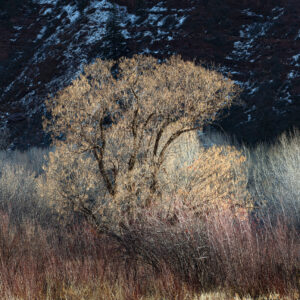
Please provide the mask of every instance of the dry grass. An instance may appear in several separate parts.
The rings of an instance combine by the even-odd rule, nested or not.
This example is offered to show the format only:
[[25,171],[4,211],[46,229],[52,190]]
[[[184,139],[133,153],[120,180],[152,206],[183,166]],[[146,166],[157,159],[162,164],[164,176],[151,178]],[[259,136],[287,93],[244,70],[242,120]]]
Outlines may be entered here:
[[[152,230],[146,228],[135,231],[137,240],[143,236],[143,242],[151,245],[151,238],[156,246],[155,253],[161,261],[161,270],[157,271],[136,257],[130,257],[112,240],[97,234],[91,226],[82,223],[66,229],[59,228],[43,229],[39,226],[28,223],[17,226],[10,224],[8,214],[1,214],[0,221],[0,263],[1,284],[0,293],[1,299],[144,299],[297,299],[297,272],[299,247],[295,246],[295,236],[283,228],[272,228],[272,233],[267,231],[258,237],[255,227],[251,229],[249,224],[232,222],[226,216],[211,219],[206,228],[207,236],[206,261],[198,262],[198,267],[202,266],[207,274],[201,274],[201,270],[196,270],[194,264],[199,254],[198,246],[204,239],[196,240],[197,228],[189,226],[189,232],[185,231],[189,221],[183,221],[175,227],[165,224],[159,223],[160,233],[155,226],[159,225],[151,223]],[[163,230],[174,231],[167,235],[161,232]],[[220,291],[218,294],[209,290]],[[201,248],[200,255],[204,254]]]
[[[272,215],[268,215],[269,209],[263,214],[252,213],[244,215],[237,214],[230,210],[214,210],[204,218],[199,218],[178,204],[175,219],[162,215],[160,210],[154,207],[135,223],[123,230],[121,244],[111,237],[102,235],[80,218],[73,218],[65,228],[57,222],[62,222],[51,208],[46,197],[40,199],[37,188],[43,182],[43,177],[34,176],[42,169],[30,162],[43,161],[43,155],[48,152],[35,150],[30,153],[1,153],[1,196],[2,202],[0,221],[0,271],[1,277],[0,298],[5,299],[298,299],[300,261],[299,260],[300,247],[298,225],[285,216],[280,209],[271,211]],[[188,148],[193,152],[181,161],[183,167],[186,160],[191,164],[198,155],[198,145],[190,141],[190,145],[182,145],[184,154]],[[295,148],[285,147],[291,151]]]

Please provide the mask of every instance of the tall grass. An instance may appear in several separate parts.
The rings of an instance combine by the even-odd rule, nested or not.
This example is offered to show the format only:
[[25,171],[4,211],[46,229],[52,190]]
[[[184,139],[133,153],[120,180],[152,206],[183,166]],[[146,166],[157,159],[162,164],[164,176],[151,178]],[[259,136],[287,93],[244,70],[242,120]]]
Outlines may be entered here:
[[[43,182],[43,171],[41,167],[49,150],[32,149],[28,153],[0,151],[0,299],[7,299],[255,299],[298,299],[300,279],[299,198],[300,147],[299,131],[291,135],[285,135],[274,145],[261,145],[254,149],[243,149],[247,156],[248,183],[247,188],[256,202],[256,208],[250,212],[237,214],[229,210],[215,210],[200,218],[183,208],[181,195],[169,193],[177,216],[173,218],[162,214],[156,207],[144,211],[141,217],[121,231],[121,242],[100,234],[82,219],[75,219],[66,226],[56,214],[45,197],[40,197],[37,186]],[[190,140],[190,144],[176,146],[176,156],[182,160],[171,162],[175,173],[180,170],[180,165],[190,164],[195,160],[198,144]],[[174,174],[169,179],[180,185],[183,180]],[[205,141],[217,139],[207,136]],[[206,147],[213,145],[206,142]]]

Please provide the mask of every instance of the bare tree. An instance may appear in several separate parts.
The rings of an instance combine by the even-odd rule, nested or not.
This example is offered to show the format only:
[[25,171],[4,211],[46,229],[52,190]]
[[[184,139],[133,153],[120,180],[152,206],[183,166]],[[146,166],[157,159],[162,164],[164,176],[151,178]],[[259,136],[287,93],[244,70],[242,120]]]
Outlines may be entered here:
[[[201,129],[204,125],[217,119],[220,111],[230,106],[239,93],[233,81],[214,71],[205,69],[192,62],[183,61],[180,57],[173,57],[160,64],[154,57],[136,56],[131,59],[127,58],[120,59],[116,68],[116,62],[99,60],[85,68],[84,73],[69,86],[63,90],[54,98],[48,100],[47,105],[53,117],[44,123],[52,133],[53,138],[62,137],[55,140],[56,150],[51,156],[47,169],[47,178],[55,183],[52,193],[61,210],[79,210],[91,220],[95,222],[101,232],[106,232],[111,224],[119,227],[138,218],[138,208],[148,208],[160,201],[163,187],[160,183],[159,175],[169,152],[170,146],[183,134]],[[88,171],[83,166],[88,165]]]

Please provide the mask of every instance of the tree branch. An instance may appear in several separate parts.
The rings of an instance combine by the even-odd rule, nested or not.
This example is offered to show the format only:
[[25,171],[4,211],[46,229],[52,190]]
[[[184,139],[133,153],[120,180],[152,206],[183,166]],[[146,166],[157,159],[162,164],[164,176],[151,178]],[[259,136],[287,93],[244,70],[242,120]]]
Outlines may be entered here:
[[[99,170],[107,189],[110,194],[110,195],[114,196],[115,194],[115,189],[113,185],[110,180],[106,170],[105,169],[103,158],[104,158],[104,153],[106,145],[105,135],[104,133],[103,122],[104,118],[101,118],[99,125],[100,129],[100,133],[102,145],[100,146],[96,145],[93,149],[93,154],[95,158],[97,161]],[[97,150],[97,148],[99,150],[99,154]]]
[[165,129],[171,122],[169,118],[167,118],[167,119],[163,124],[159,131],[158,132],[156,136],[156,138],[153,151],[153,156],[156,156],[157,154],[159,143],[163,133]]
[[173,142],[182,134],[188,132],[200,129],[201,127],[202,126],[198,126],[194,127],[181,130],[179,130],[171,135],[171,136],[165,144],[159,155],[159,166],[160,166],[164,159],[164,156],[167,149],[171,144]]

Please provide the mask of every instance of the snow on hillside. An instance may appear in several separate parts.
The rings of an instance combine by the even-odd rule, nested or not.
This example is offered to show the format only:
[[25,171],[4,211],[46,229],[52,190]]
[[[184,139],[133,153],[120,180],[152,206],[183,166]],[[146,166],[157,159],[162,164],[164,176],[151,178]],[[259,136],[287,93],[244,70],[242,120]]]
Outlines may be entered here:
[[275,20],[279,19],[284,13],[284,8],[276,7],[271,11],[273,15],[264,17],[263,15],[258,15],[248,9],[241,12],[244,14],[251,17],[255,17],[259,19],[259,21],[250,23],[242,26],[240,30],[240,36],[241,40],[234,42],[234,49],[231,56],[228,57],[228,59],[237,60],[246,60],[251,58],[250,62],[255,62],[255,57],[251,57],[256,54],[255,43],[258,39],[266,35],[273,25]]
[[[57,55],[56,47],[61,47],[62,51],[59,55],[61,56],[60,64],[56,67],[59,69],[63,67],[64,71],[60,76],[59,71],[57,76],[46,83],[44,87],[51,95],[67,84],[82,72],[84,65],[90,61],[90,56],[89,49],[102,40],[106,33],[106,29],[107,21],[110,16],[113,6],[109,1],[105,0],[100,1],[94,0],[90,2],[83,12],[80,12],[75,4],[70,4],[63,6],[59,6],[59,1],[55,0],[35,0],[36,3],[40,5],[39,17],[35,22],[44,24],[41,28],[34,41],[37,45],[36,50],[32,58],[19,75],[4,91],[3,96],[21,82],[25,82],[29,88],[27,93],[22,97],[21,102],[24,107],[31,103],[40,103],[42,99],[35,99],[41,96],[36,94],[35,90],[30,88],[34,83],[35,78],[32,75],[32,69],[35,68],[35,76],[38,76],[40,72],[40,65],[47,62],[50,58],[55,60]],[[120,18],[120,25],[123,29],[121,32],[125,39],[132,39],[137,42],[142,39],[147,38],[150,40],[150,45],[163,39],[170,41],[176,37],[176,33],[171,31],[174,28],[178,29],[182,26],[186,19],[185,13],[191,9],[186,10],[182,9],[169,11],[164,5],[163,1],[151,8],[147,14],[147,18],[140,22],[140,17],[133,14],[129,14],[126,7],[121,6],[117,6],[118,14]],[[147,46],[139,53],[157,54],[159,50],[150,50]],[[32,105],[32,114],[41,108],[39,105]],[[151,29],[146,31],[140,30],[130,32],[132,28],[147,28]],[[172,20],[172,25],[164,26],[168,18]],[[167,54],[172,54],[168,49],[164,49]],[[95,56],[101,57],[101,53]],[[52,24],[58,24],[54,27]],[[81,21],[85,18],[84,22]]]
[[[234,62],[240,61],[244,63],[246,62],[255,65],[259,60],[261,56],[261,50],[265,47],[270,47],[263,44],[264,37],[272,35],[272,31],[277,21],[284,16],[285,11],[283,7],[276,7],[271,10],[269,15],[258,14],[248,9],[243,10],[241,13],[249,17],[249,23],[243,25],[239,31],[239,39],[233,43],[233,52],[225,58]],[[246,94],[250,97],[256,97],[261,91],[259,87],[263,82],[257,80],[250,69],[248,72],[248,80],[242,82],[237,80],[237,82],[243,89]],[[287,76],[286,81],[282,83],[282,87],[278,95],[278,103],[284,101],[288,104],[292,103],[291,95],[289,90],[291,85],[291,79],[294,79],[300,76],[299,72],[293,69]],[[300,54],[292,57],[291,61],[285,63],[299,68],[298,59],[300,58]],[[246,113],[247,119],[244,123],[256,120],[247,110]],[[231,72],[231,74],[235,74],[240,73],[233,68],[223,68],[222,71]],[[284,113],[284,110],[276,110],[276,113]],[[251,112],[256,111],[253,108]]]
[[[18,40],[22,32],[30,31],[35,28],[31,45],[33,49],[32,54],[17,72],[15,77],[2,91],[1,99],[16,99],[15,107],[23,107],[29,120],[34,113],[40,114],[44,112],[44,100],[48,94],[53,95],[60,89],[67,85],[83,71],[83,66],[91,62],[97,57],[105,58],[103,50],[106,46],[107,23],[112,14],[113,6],[109,0],[91,0],[86,8],[80,11],[74,1],[44,0],[33,0],[38,6],[38,16],[27,24],[14,25],[14,34],[10,38],[12,43]],[[263,71],[268,75],[262,75],[257,65],[265,65],[272,56],[270,37],[276,41],[282,41],[282,37],[273,37],[276,27],[285,16],[286,12],[285,8],[277,6],[270,10],[255,11],[249,8],[239,10],[236,15],[242,18],[238,21],[239,27],[235,27],[230,33],[228,51],[222,49],[224,56],[222,63],[218,69],[226,75],[230,73],[237,84],[244,88],[244,93],[249,100],[249,105],[244,112],[243,123],[255,122],[260,106],[254,99],[261,99],[261,95],[266,91],[265,86],[271,85],[274,80],[273,71],[268,69],[273,67],[271,61]],[[181,39],[185,39],[182,46],[189,50],[191,44],[188,34],[195,34],[197,49],[205,47],[209,58],[214,57],[208,52],[216,50],[208,43],[215,37],[205,26],[210,23],[197,23],[197,18],[203,18],[203,7],[194,0],[187,9],[187,5],[180,7],[168,6],[167,1],[161,1],[146,8],[143,12],[129,13],[127,7],[116,5],[121,34],[135,53],[165,56],[178,53],[176,48],[181,47]],[[300,53],[286,51],[284,64],[288,67],[288,71],[284,74],[278,71],[280,82],[278,92],[271,96],[278,102],[273,104],[273,111],[277,113],[284,113],[286,105],[294,104],[293,81],[298,80],[300,76]],[[297,28],[292,38],[296,41],[300,39],[300,29]],[[194,28],[189,23],[192,19],[198,27]],[[7,120],[7,116],[0,113],[0,119]],[[198,55],[194,50],[193,55]]]
[[[46,89],[53,92],[70,82],[76,75],[80,73],[84,64],[88,62],[88,53],[85,52],[86,45],[92,44],[100,40],[106,34],[106,23],[109,16],[109,11],[112,7],[111,3],[105,0],[101,1],[92,1],[85,11],[93,11],[86,14],[89,20],[82,26],[80,26],[80,30],[76,31],[73,28],[80,23],[82,17],[76,6],[69,4],[61,7],[57,7],[58,1],[48,0],[36,0],[36,3],[41,4],[40,13],[40,18],[37,22],[44,18],[48,19],[36,37],[35,42],[38,43],[37,48],[30,62],[15,80],[5,89],[4,93],[8,92],[20,81],[25,81],[30,87],[33,79],[30,73],[33,66],[37,66],[37,75],[39,74],[38,65],[42,63],[51,57],[55,58],[55,46],[62,45],[63,50],[60,54],[63,58],[60,65],[65,66],[67,70],[60,76],[51,79],[46,85]],[[34,91],[29,91],[21,100],[24,106],[33,101],[34,101]],[[122,9],[125,25],[129,18],[126,21],[126,10]],[[58,25],[51,29],[51,27],[55,20],[59,20]],[[45,36],[48,30],[52,33]],[[40,108],[37,105],[36,109]],[[45,10],[45,3],[47,6]]]

